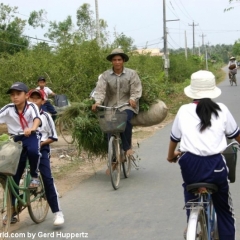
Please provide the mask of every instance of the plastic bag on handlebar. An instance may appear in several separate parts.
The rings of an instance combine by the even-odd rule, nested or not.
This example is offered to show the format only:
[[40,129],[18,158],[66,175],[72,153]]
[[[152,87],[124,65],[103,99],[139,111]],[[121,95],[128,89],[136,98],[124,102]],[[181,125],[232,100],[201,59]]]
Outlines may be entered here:
[[[228,178],[230,182],[230,183],[234,183],[236,179],[236,172],[237,156],[237,149],[233,146],[231,146],[225,150],[222,154],[224,155],[228,169],[229,169]],[[227,140],[228,145],[231,141],[232,140]]]
[[3,173],[7,175],[15,175],[17,170],[20,157],[22,150],[22,146],[21,142],[13,142],[15,141],[8,139],[10,140],[4,141],[0,141],[0,173]]

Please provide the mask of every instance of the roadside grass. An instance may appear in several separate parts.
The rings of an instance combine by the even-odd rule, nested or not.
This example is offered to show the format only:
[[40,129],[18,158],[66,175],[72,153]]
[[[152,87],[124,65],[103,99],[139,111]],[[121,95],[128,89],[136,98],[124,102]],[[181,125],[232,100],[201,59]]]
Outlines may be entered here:
[[52,169],[52,174],[54,178],[59,179],[65,177],[72,172],[77,171],[75,170],[79,169],[82,165],[83,167],[86,161],[82,158],[78,157],[74,157],[69,160],[64,162],[66,163],[59,166],[53,170]]

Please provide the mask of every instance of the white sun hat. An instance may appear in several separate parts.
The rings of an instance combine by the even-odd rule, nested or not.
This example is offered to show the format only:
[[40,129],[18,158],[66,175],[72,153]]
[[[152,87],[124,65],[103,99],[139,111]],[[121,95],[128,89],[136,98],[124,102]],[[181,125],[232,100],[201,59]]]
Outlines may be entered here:
[[184,88],[184,93],[189,97],[193,99],[211,98],[209,99],[217,98],[221,93],[221,91],[216,85],[215,77],[212,72],[204,70],[201,70],[196,72],[191,75],[191,81],[190,85]]

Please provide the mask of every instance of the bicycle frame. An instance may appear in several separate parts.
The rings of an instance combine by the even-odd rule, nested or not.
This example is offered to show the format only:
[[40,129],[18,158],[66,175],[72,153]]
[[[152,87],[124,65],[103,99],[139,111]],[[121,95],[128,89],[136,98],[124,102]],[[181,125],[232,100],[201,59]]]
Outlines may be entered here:
[[[190,210],[190,213],[186,235],[186,240],[195,240],[197,236],[201,235],[201,239],[205,240],[206,239],[211,240],[219,239],[218,236],[217,218],[214,206],[213,205],[211,193],[212,194],[218,191],[217,185],[210,183],[195,183],[187,186],[187,191],[188,191],[198,196],[196,197],[198,198],[188,201],[185,206],[186,209]],[[234,141],[227,145],[226,149],[231,146],[239,150],[239,146],[238,142]],[[198,223],[202,229],[198,233]]]
[[215,211],[214,207],[212,203],[211,194],[212,193],[208,191],[203,193],[197,193],[198,197],[192,201],[188,202],[185,207],[191,211],[190,214],[188,222],[188,228],[186,236],[186,239],[189,240],[196,239],[196,237],[199,233],[197,232],[197,228],[198,222],[201,226],[201,229],[200,234],[201,232],[202,239],[208,239],[210,240],[215,238],[211,238],[218,235],[217,224],[217,220]]
[[[27,160],[23,175],[24,176],[23,181],[23,185],[21,186],[16,184],[12,176],[6,176],[6,187],[5,191],[7,191],[7,189],[9,189],[11,194],[16,198],[14,207],[16,212],[18,213],[22,211],[24,209],[20,209],[20,211],[19,212],[18,206],[19,202],[25,208],[32,202],[36,200],[36,198],[32,199],[29,203],[29,196],[31,191],[28,187],[31,180],[29,165],[29,161]],[[42,195],[38,195],[37,198],[42,197],[44,193]],[[18,193],[20,190],[22,193],[23,194]],[[5,197],[6,199],[6,195],[5,193]]]
[[[122,154],[121,141],[120,132],[125,131],[121,128],[120,127],[117,131],[113,126],[113,129],[105,128],[101,129],[105,132],[108,133],[109,137],[108,146],[108,169],[110,170],[111,182],[114,189],[117,190],[119,186],[120,180],[121,164],[122,166],[123,173],[126,179],[129,175],[131,168],[131,160],[127,157],[125,155],[125,159],[126,160],[122,161],[121,154]],[[115,116],[116,111],[122,107],[125,106],[129,105],[129,103],[125,103],[121,105],[114,107],[107,107],[102,105],[98,105],[97,107],[113,111],[113,115]],[[124,125],[122,125],[123,123],[119,123],[121,127],[126,125],[126,123],[124,119]],[[105,122],[105,118],[103,118],[104,120]]]

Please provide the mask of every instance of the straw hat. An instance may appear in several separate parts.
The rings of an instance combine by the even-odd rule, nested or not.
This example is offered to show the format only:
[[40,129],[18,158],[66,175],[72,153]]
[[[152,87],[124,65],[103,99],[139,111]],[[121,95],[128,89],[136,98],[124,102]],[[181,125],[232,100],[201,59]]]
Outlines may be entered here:
[[235,60],[236,58],[232,56],[230,59],[231,60]]
[[189,97],[193,99],[197,99],[208,98],[212,99],[217,97],[221,94],[221,90],[217,87],[216,86],[215,77],[212,72],[204,70],[201,70],[196,72],[191,75],[191,82],[189,86],[188,86],[184,89],[184,93]]
[[109,55],[105,58],[109,61],[111,61],[114,56],[118,55],[122,56],[122,57],[126,63],[129,59],[129,58],[127,54],[125,54],[123,50],[119,48],[117,48],[113,50],[110,55]]

